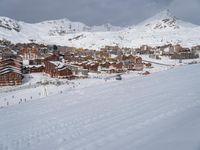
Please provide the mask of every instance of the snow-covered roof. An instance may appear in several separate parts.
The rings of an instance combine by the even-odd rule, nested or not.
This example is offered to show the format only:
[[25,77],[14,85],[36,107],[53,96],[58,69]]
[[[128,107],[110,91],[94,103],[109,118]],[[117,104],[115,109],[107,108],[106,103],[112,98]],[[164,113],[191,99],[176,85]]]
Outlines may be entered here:
[[49,62],[57,66],[57,68],[62,68],[66,65],[62,62],[58,61],[51,61]]
[[12,68],[13,69],[20,70],[22,69],[11,65],[6,66],[4,67],[5,66],[1,67],[0,66],[0,71],[4,69]]
[[19,68],[11,67],[7,67],[9,68],[5,68],[1,70],[0,71],[0,75],[2,75],[12,72],[19,74],[22,74],[21,70],[17,69]]
[[44,67],[44,65],[29,65],[26,67],[33,68],[34,67],[39,68],[40,67]]
[[23,65],[25,66],[29,65],[29,60],[23,60]]

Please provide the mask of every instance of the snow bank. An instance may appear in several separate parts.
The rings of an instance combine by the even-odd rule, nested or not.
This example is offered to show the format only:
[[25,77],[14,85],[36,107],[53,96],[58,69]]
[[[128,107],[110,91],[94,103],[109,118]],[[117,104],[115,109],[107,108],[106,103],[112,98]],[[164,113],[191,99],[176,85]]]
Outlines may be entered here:
[[200,95],[199,88],[200,82],[199,78],[200,74],[200,65],[190,65],[153,74],[145,77],[140,76],[117,82],[109,82],[92,86],[71,90],[67,90],[60,94],[53,96],[11,107],[4,109],[0,109],[0,150],[6,150],[10,149],[17,150],[42,150],[46,149],[51,150],[76,150],[80,149],[91,150],[114,150],[153,149],[198,149],[200,141],[198,131],[200,128],[199,110],[200,104]]

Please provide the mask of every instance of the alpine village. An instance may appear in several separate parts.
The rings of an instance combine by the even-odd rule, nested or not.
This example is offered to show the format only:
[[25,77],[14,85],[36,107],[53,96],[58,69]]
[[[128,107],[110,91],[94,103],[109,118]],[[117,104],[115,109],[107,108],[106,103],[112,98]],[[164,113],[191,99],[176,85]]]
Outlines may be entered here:
[[162,46],[152,47],[145,45],[138,48],[127,48],[116,46],[106,46],[97,51],[95,50],[79,48],[63,46],[55,45],[48,45],[32,43],[24,44],[19,43],[17,44],[13,44],[8,41],[2,40],[0,45],[0,86],[12,86],[24,84],[23,79],[25,74],[38,73],[42,73],[52,78],[67,79],[72,80],[80,78],[89,78],[89,73],[104,74],[115,74],[117,80],[121,80],[121,74],[126,73],[132,71],[136,71],[141,72],[142,75],[147,75],[151,73],[148,71],[143,71],[144,68],[152,68],[151,62],[145,61],[142,58],[142,56],[147,56],[153,59],[161,59],[161,55],[167,57],[170,59],[177,59],[180,64],[183,59],[190,59],[199,58],[200,49],[200,45],[192,47],[191,49],[183,47],[179,45],[173,45],[171,44]]

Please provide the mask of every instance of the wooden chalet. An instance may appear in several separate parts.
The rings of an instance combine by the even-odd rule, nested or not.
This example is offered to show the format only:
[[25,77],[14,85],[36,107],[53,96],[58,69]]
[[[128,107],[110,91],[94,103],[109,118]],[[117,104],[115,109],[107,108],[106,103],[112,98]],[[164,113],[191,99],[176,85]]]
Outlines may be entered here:
[[44,72],[45,67],[42,65],[31,65],[27,66],[27,69],[28,73],[40,73]]
[[53,78],[72,78],[73,74],[71,70],[65,66],[62,62],[58,61],[45,61],[44,63],[45,65],[44,72],[48,74]]
[[44,62],[47,61],[59,61],[59,55],[52,53],[50,53],[44,58]]
[[0,60],[0,86],[9,86],[18,85],[22,84],[22,77],[23,79],[22,70],[22,59],[20,59],[20,57],[14,55],[10,55],[10,54],[8,55],[4,55]]
[[86,69],[91,72],[98,72],[98,70],[99,64],[94,62],[89,62],[85,64],[84,63],[83,68]]
[[123,68],[130,70],[134,70],[139,71],[143,70],[143,66],[142,59],[141,57],[131,55],[125,56],[127,55],[123,55],[120,59],[123,64]]
[[23,57],[25,60],[35,59],[39,58],[39,52],[38,48],[37,48],[33,46],[34,47],[24,47],[20,49],[20,53]]

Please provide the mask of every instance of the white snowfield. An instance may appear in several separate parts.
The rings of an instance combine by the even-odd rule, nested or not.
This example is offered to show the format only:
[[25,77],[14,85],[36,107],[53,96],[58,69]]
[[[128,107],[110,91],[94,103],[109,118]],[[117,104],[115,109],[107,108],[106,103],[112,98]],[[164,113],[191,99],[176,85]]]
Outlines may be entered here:
[[45,21],[40,23],[36,23],[32,24],[18,21],[8,18],[4,17],[0,17],[0,39],[6,39],[11,41],[14,43],[28,43],[32,41],[34,42],[46,44],[56,44],[65,46],[69,46],[92,49],[96,49],[97,50],[106,45],[117,45],[121,47],[127,47],[134,48],[142,46],[140,45],[158,46],[168,44],[180,44],[183,46],[191,47],[193,46],[200,45],[200,26],[196,25],[186,22],[182,21],[171,14],[169,11],[165,10],[154,16],[148,19],[137,25],[126,27],[118,27],[108,24],[100,26],[88,26],[82,23],[78,22],[72,22],[67,19],[54,20],[50,21]]
[[119,81],[111,82],[107,82],[82,88],[77,88],[73,90],[67,90],[62,93],[54,96],[43,98],[18,105],[14,105],[0,110],[0,150],[134,150],[153,150],[157,149],[168,150],[198,150],[200,147],[200,136],[199,132],[200,128],[200,78],[200,64],[181,67],[157,73],[152,74],[148,76],[140,76]]

